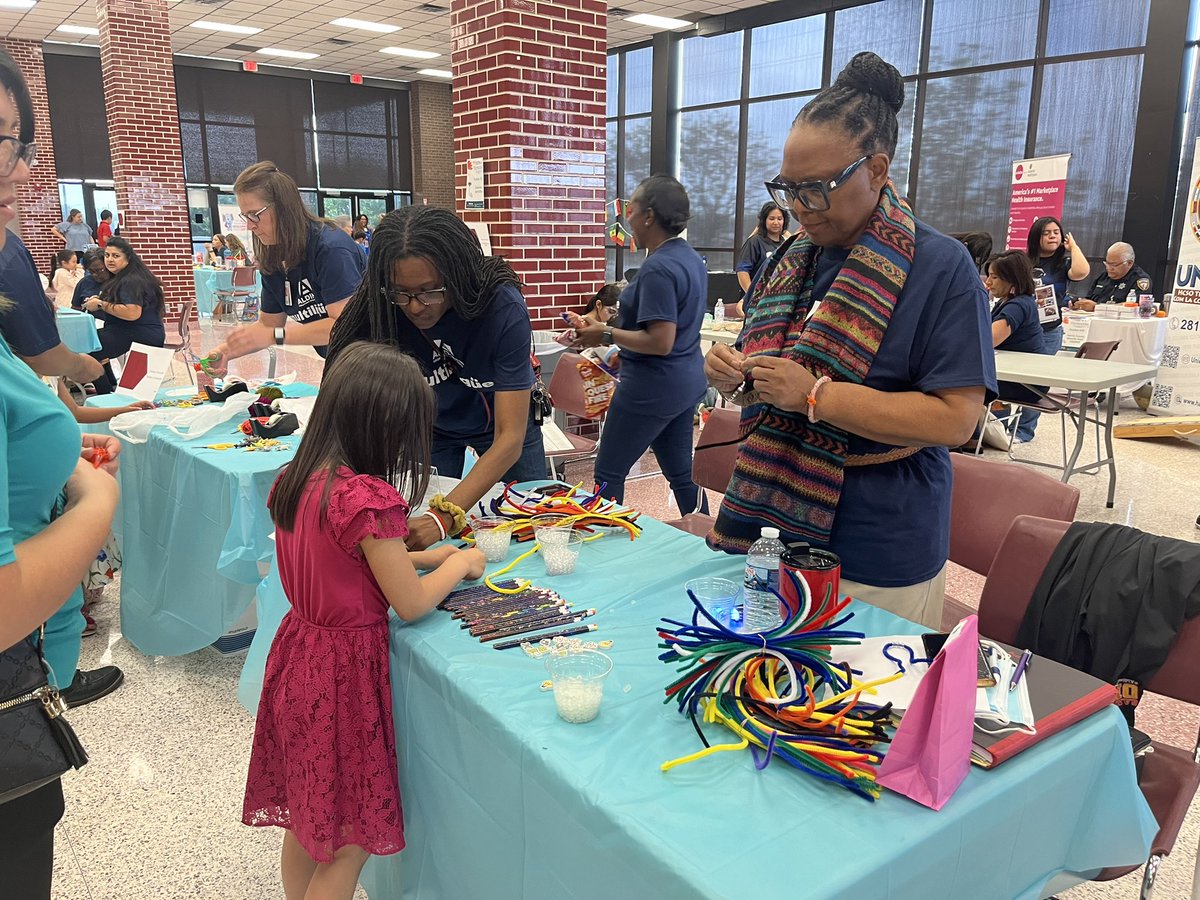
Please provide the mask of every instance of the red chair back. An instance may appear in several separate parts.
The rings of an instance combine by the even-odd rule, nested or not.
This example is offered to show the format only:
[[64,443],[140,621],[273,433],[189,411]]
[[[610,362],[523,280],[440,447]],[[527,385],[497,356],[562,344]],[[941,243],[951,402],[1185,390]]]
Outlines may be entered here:
[[1071,522],[1018,514],[1013,520],[995,555],[980,597],[978,627],[981,636],[1011,644],[1015,643],[1017,633],[1035,589],[1053,553]]
[[1120,344],[1120,340],[1116,341],[1106,341],[1086,342],[1082,343],[1075,354],[1075,358],[1080,358],[1104,360],[1108,360]]
[[[711,410],[709,417],[698,439],[692,467],[693,481],[701,487],[725,493],[732,476],[737,457],[740,414],[739,409],[718,407]],[[706,448],[710,444],[724,445]]]
[[235,267],[232,271],[232,277],[231,284],[233,288],[256,287],[256,274],[257,270],[256,266],[247,265]]
[[567,414],[593,420],[601,417],[588,415],[584,394],[583,380],[576,364],[583,358],[579,354],[568,351],[562,352],[556,365],[548,387],[553,407]]
[[1079,499],[1078,489],[1027,467],[1013,463],[988,460],[972,455],[958,453],[951,455],[953,478],[949,560],[981,575],[988,575],[999,548],[1015,518],[1020,515],[1035,516],[1067,522],[1073,520]]

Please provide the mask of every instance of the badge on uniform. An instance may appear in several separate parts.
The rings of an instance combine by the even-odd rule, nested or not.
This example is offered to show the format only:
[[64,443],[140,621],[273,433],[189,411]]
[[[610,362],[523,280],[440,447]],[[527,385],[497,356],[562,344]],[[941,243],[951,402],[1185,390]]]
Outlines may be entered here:
[[1145,277],[1137,279],[1136,284],[1138,291],[1144,293],[1149,292],[1151,285],[1150,279],[1148,277]]

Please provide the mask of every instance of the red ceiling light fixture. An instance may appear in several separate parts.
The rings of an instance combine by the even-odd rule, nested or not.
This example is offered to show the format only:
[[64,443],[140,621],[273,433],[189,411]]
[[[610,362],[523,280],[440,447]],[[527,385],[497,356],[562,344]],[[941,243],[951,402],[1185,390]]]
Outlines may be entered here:
[[350,83],[357,85],[363,85],[363,75],[358,73],[351,73],[349,76]]
[[254,60],[243,60],[242,65],[243,71],[252,73],[256,73],[258,70],[258,62]]

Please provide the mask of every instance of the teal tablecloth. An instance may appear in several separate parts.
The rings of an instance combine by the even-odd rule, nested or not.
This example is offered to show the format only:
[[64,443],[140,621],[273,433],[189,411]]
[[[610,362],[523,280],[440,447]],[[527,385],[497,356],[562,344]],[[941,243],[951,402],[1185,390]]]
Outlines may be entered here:
[[[154,428],[145,444],[125,443],[121,456],[122,501],[119,516],[124,565],[121,581],[121,619],[123,635],[146,655],[182,655],[207,646],[227,632],[253,603],[256,588],[274,552],[269,536],[273,530],[265,502],[279,469],[293,458],[298,436],[283,437],[289,451],[258,452],[208,450],[205,445],[243,440],[237,419],[189,442],[163,428]],[[295,384],[285,387],[286,396],[312,396],[317,390],[310,385]],[[89,401],[99,406],[127,403],[127,398],[108,395]]]
[[[194,268],[194,283],[197,302],[197,310],[199,315],[211,317],[215,307],[216,299],[215,294],[217,290],[229,290],[232,285],[233,269],[219,269],[208,267]],[[261,296],[261,275],[256,272],[256,287]]]
[[[646,534],[634,544],[614,536],[584,547],[577,575],[547,580],[536,556],[514,570],[598,610],[596,639],[612,638],[614,663],[599,718],[583,727],[558,720],[551,694],[539,692],[544,667],[518,650],[496,652],[471,638],[440,611],[411,626],[392,618],[390,659],[407,847],[398,856],[370,858],[361,880],[372,900],[485,897],[562,898],[872,898],[1037,898],[1048,880],[1060,871],[1083,872],[1144,859],[1157,826],[1136,785],[1127,730],[1117,709],[1107,710],[990,771],[975,769],[940,813],[888,792],[874,805],[776,762],[757,772],[748,752],[724,753],[662,774],[659,764],[700,748],[690,724],[661,700],[672,670],[657,660],[655,625],[660,617],[689,615],[683,581],[704,574],[739,578],[742,559],[711,553],[700,539],[645,519]],[[239,698],[251,711],[257,707],[267,649],[288,604],[274,573],[258,589],[259,625],[239,685]],[[920,627],[863,604],[855,604],[854,626],[873,634],[919,633]],[[710,729],[710,741],[730,740],[728,731]]]
[[92,353],[102,349],[97,330],[97,320],[91,314],[71,309],[57,309],[56,316],[58,330],[63,343],[72,351],[80,353]]

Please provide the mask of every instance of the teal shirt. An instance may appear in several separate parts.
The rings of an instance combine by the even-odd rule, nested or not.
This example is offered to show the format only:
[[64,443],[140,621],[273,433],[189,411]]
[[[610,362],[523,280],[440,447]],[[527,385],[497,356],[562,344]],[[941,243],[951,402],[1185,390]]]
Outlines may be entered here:
[[[15,546],[45,529],[50,523],[51,512],[79,457],[81,443],[79,427],[64,404],[27,366],[13,355],[6,341],[0,338],[0,484],[5,489],[0,492],[0,566],[15,563]],[[45,653],[58,687],[69,686],[77,666],[84,621],[81,614],[82,591],[79,587],[47,623]]]

